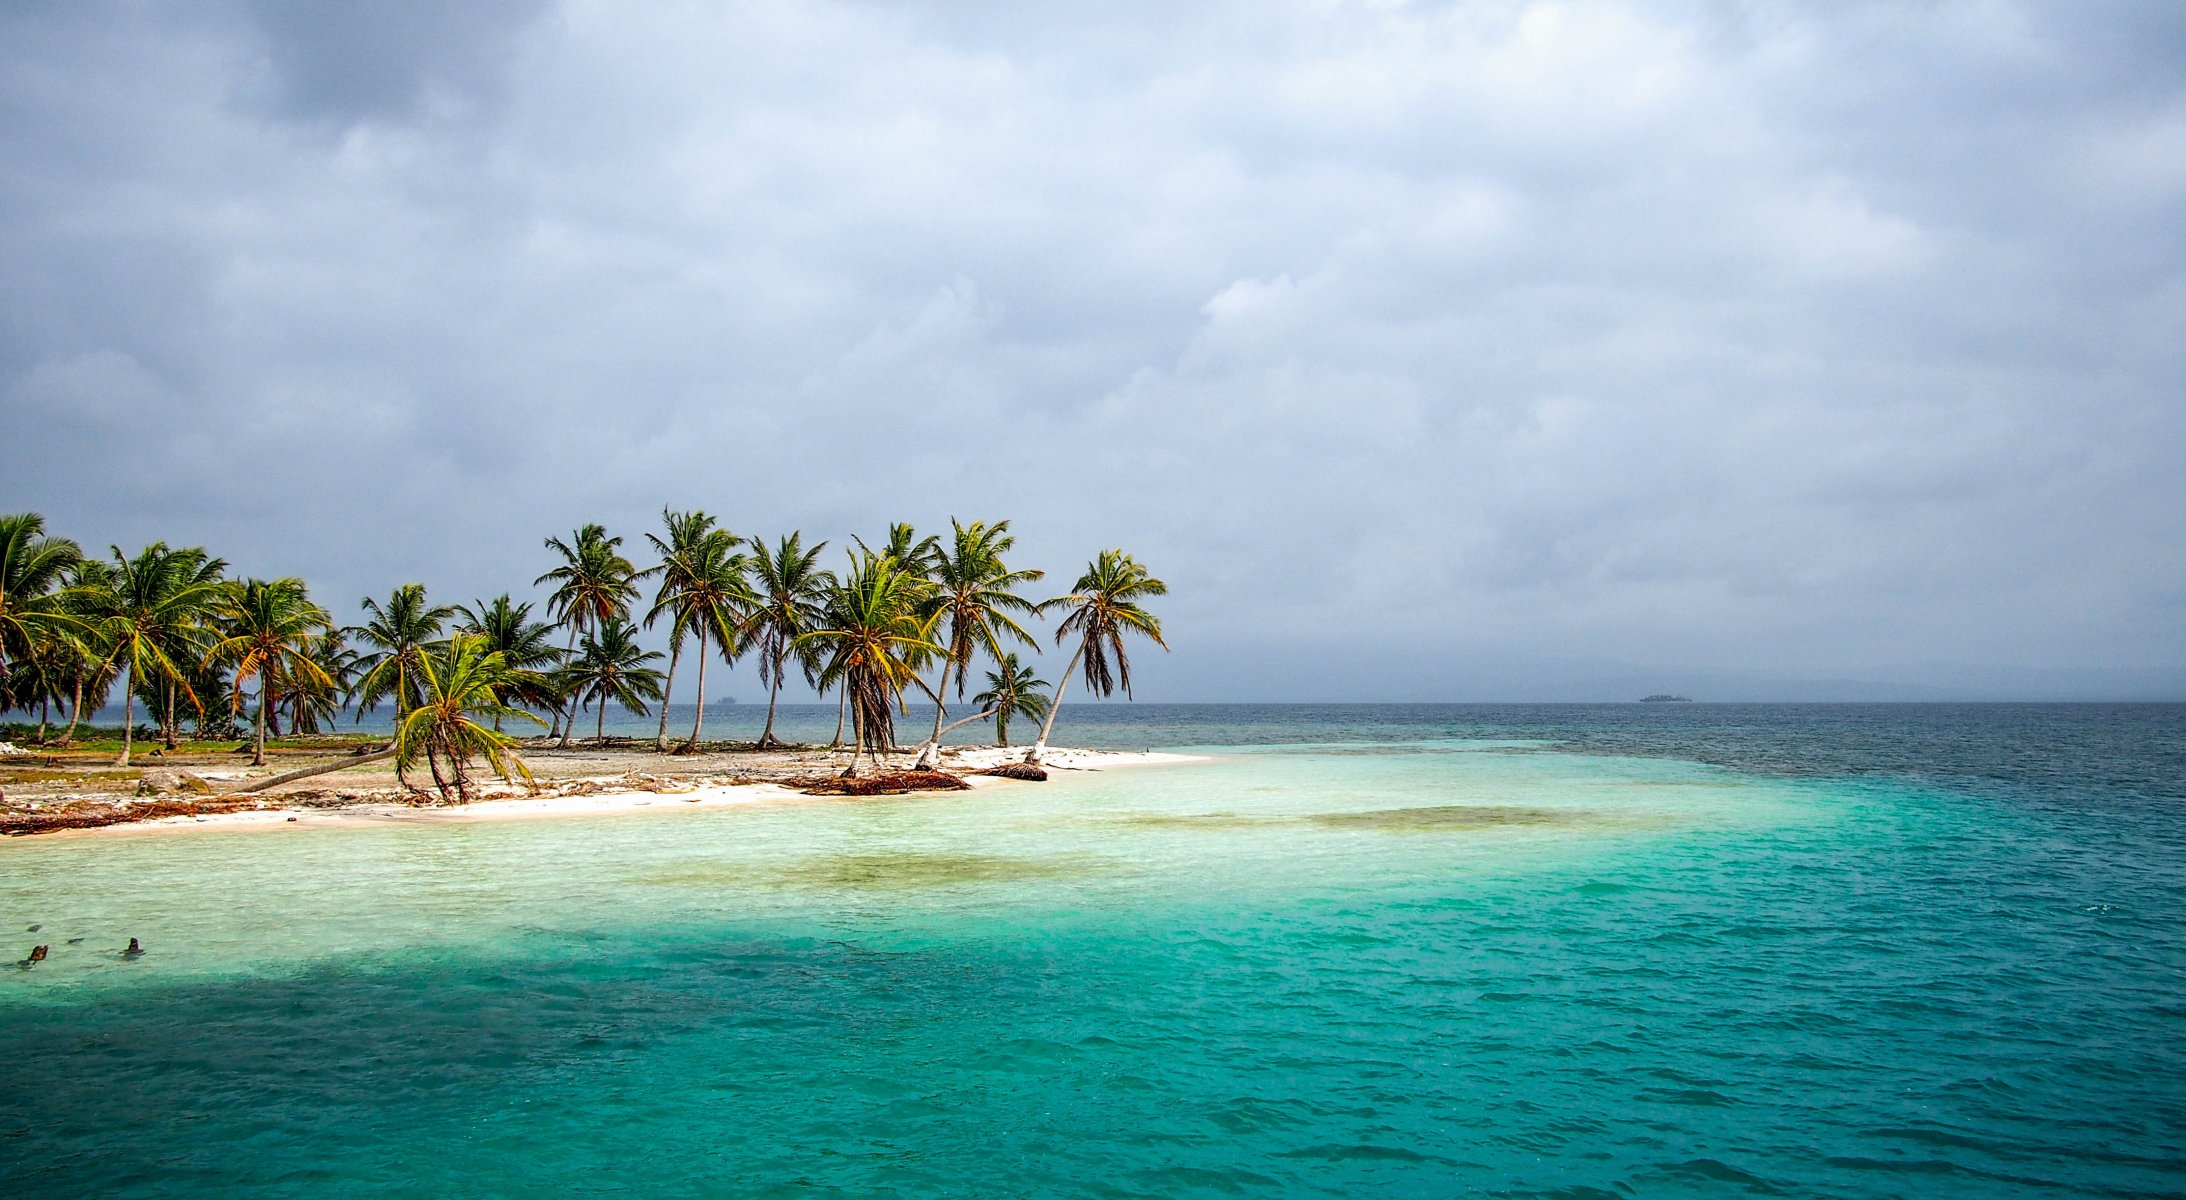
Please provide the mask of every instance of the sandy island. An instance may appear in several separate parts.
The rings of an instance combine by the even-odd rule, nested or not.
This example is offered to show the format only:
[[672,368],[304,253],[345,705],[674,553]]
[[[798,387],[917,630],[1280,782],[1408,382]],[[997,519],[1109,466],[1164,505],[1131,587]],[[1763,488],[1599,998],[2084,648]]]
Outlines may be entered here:
[[[560,750],[534,743],[520,750],[536,781],[530,787],[490,778],[479,781],[468,804],[440,804],[435,796],[404,792],[386,761],[320,774],[250,795],[225,797],[228,788],[306,765],[303,758],[240,769],[231,757],[196,755],[152,759],[127,772],[57,770],[49,781],[9,784],[0,811],[22,833],[67,837],[212,829],[275,829],[432,823],[706,808],[818,799],[793,784],[839,773],[849,760],[849,751],[799,746],[780,750],[714,749],[687,755],[658,754],[647,740]],[[1196,756],[1163,752],[1098,751],[1050,746],[1041,763],[1050,772],[1094,771],[1197,761]],[[941,768],[975,786],[1041,786],[970,773],[1022,760],[1026,747],[954,746],[942,750]],[[87,828],[34,826],[80,812],[108,822]],[[908,770],[915,754],[889,755],[885,771]]]

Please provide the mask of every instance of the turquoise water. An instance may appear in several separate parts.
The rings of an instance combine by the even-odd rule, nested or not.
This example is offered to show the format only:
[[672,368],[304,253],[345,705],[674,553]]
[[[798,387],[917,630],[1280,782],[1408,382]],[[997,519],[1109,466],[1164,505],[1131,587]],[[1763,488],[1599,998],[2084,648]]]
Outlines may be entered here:
[[[13,1194],[1245,1195],[2178,1195],[2186,1183],[2186,709],[1625,708],[1090,709],[1079,742],[1207,747],[1210,761],[933,796],[474,824],[15,840],[0,844],[0,922],[55,952],[35,971],[0,971],[0,1174]],[[132,935],[151,949],[133,962],[115,952]]]

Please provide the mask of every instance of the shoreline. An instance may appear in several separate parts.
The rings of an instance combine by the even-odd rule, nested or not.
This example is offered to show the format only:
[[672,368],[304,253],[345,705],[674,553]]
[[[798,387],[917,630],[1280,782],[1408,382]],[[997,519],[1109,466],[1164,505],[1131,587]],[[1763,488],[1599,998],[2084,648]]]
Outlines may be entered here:
[[[630,770],[604,774],[542,772],[540,766],[600,763],[616,755],[576,751],[561,759],[543,754],[531,759],[539,784],[512,794],[498,779],[479,789],[487,794],[464,804],[414,804],[360,796],[351,803],[308,803],[324,796],[311,779],[257,796],[264,806],[221,812],[152,816],[95,826],[20,833],[1,840],[173,834],[193,831],[358,828],[674,811],[713,810],[761,804],[874,799],[816,794],[797,789],[789,778],[743,778],[748,771],[781,772],[795,764],[794,774],[808,777],[840,767],[811,752],[773,752],[774,762],[749,762],[749,752],[732,756],[748,761],[725,764],[693,758],[691,775],[658,777]],[[1092,772],[1208,761],[1207,756],[1158,751],[1108,751],[1050,746],[1041,765],[1051,772]],[[975,789],[1024,781],[968,774],[1021,759],[1026,746],[1007,747],[944,747],[941,770],[962,776]],[[721,773],[740,776],[725,782],[717,778]]]

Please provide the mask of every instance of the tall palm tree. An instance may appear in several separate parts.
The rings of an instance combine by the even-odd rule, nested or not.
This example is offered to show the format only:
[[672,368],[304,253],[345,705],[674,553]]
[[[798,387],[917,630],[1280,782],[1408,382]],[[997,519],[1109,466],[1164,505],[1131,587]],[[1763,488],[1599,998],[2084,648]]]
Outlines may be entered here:
[[1015,653],[1004,653],[997,664],[997,669],[986,672],[989,687],[973,697],[973,703],[994,715],[998,745],[1008,747],[1008,724],[1013,715],[1021,715],[1030,720],[1041,720],[1049,708],[1049,700],[1038,691],[1049,686],[1047,682],[1036,677],[1033,668],[1020,665]]
[[934,588],[929,603],[940,619],[937,638],[944,649],[934,684],[926,688],[935,705],[932,733],[921,750],[915,769],[932,768],[938,755],[945,714],[944,696],[951,673],[955,675],[958,698],[962,699],[972,658],[980,651],[999,661],[1006,638],[1031,647],[1035,640],[1009,614],[1036,614],[1040,605],[1015,594],[1013,588],[1044,578],[1041,570],[1009,568],[1002,557],[1015,546],[1007,520],[990,525],[978,520],[967,526],[952,519],[952,538],[948,548],[935,557],[931,574]]
[[660,652],[644,650],[636,641],[637,628],[625,619],[611,618],[602,622],[595,633],[588,636],[576,660],[566,669],[573,699],[579,707],[588,701],[597,703],[599,712],[595,744],[604,745],[604,714],[610,700],[636,716],[648,714],[647,701],[660,701],[663,696],[663,673],[647,665],[664,657]]
[[[774,736],[774,726],[778,697],[788,660],[807,634],[822,627],[827,598],[836,581],[833,574],[816,566],[825,541],[806,549],[801,542],[801,533],[792,532],[772,548],[753,540],[749,564],[751,596],[737,630],[739,641],[757,650],[761,679],[769,685],[768,715],[757,747],[764,749],[782,744]],[[809,681],[818,682],[816,657],[809,652],[797,655]]]
[[110,547],[113,562],[89,578],[100,588],[86,602],[107,653],[106,663],[118,664],[125,703],[123,745],[116,765],[127,767],[133,749],[134,703],[140,691],[158,692],[145,686],[148,681],[165,682],[170,702],[190,671],[185,649],[203,614],[219,601],[223,589],[218,577],[226,564],[196,548],[170,550],[165,543],[153,543],[131,559],[116,546]]
[[[484,638],[486,653],[499,653],[508,669],[508,679],[495,694],[498,702],[547,709],[562,701],[552,674],[563,661],[563,651],[551,644],[553,626],[531,620],[532,603],[517,603],[505,592],[489,602],[481,600],[470,606],[457,606],[463,617],[459,631]],[[495,731],[502,729],[496,717]]]
[[79,638],[85,627],[71,609],[67,593],[72,571],[84,560],[80,545],[69,539],[44,535],[44,518],[37,513],[0,514],[0,688],[6,687],[13,663],[33,659],[47,643]]
[[334,636],[332,617],[309,599],[304,581],[294,578],[250,580],[228,590],[220,609],[227,635],[212,646],[208,659],[233,665],[231,703],[240,712],[245,681],[256,680],[257,702],[252,765],[263,765],[268,720],[283,693],[293,688],[332,688],[334,681],[320,660]]
[[[578,636],[586,631],[596,629],[608,620],[626,618],[638,592],[636,567],[618,551],[622,538],[608,537],[603,527],[593,522],[579,528],[570,542],[554,537],[545,538],[545,546],[563,556],[563,564],[537,577],[534,586],[552,583],[556,586],[548,601],[550,615],[570,628],[569,655],[574,658]],[[568,721],[557,711],[556,720],[561,726],[560,746],[567,748],[572,734],[573,713]]]
[[829,625],[797,637],[798,646],[810,646],[822,657],[821,686],[842,686],[854,725],[853,755],[845,776],[856,775],[860,751],[868,753],[878,767],[883,752],[894,745],[893,714],[903,687],[916,679],[913,662],[943,650],[931,637],[938,617],[926,610],[926,583],[890,555],[878,555],[855,562],[849,577],[837,586],[825,611]]
[[384,605],[367,596],[360,604],[370,619],[346,631],[373,648],[360,655],[357,665],[362,672],[352,694],[358,719],[384,699],[393,697],[397,719],[424,701],[422,666],[425,655],[440,645],[444,624],[459,611],[453,606],[429,605],[424,585],[408,582],[395,588]]
[[699,681],[693,731],[686,748],[695,750],[701,738],[705,703],[705,674],[709,641],[719,649],[725,660],[732,662],[738,650],[736,635],[737,613],[750,607],[754,598],[745,583],[745,558],[735,550],[743,540],[726,530],[714,528],[714,518],[702,511],[679,513],[664,509],[662,516],[669,537],[646,536],[664,559],[656,569],[662,581],[644,623],[649,629],[663,614],[670,618],[670,655],[655,750],[666,751],[668,704],[686,633],[698,634]]
[[111,570],[104,561],[87,558],[78,562],[68,573],[66,583],[59,593],[79,632],[74,639],[68,672],[71,695],[69,724],[59,744],[69,745],[85,713],[103,709],[120,672],[101,629],[102,600],[112,592]]
[[1123,635],[1135,632],[1167,650],[1159,619],[1143,608],[1143,599],[1167,595],[1167,585],[1121,549],[1103,550],[1073,586],[1072,593],[1046,601],[1041,607],[1069,609],[1054,635],[1058,646],[1075,634],[1079,643],[1057,684],[1038,739],[1023,761],[1037,765],[1041,760],[1071,674],[1081,666],[1088,691],[1102,697],[1110,696],[1119,685],[1130,696],[1130,671]]
[[506,780],[519,773],[529,780],[529,771],[513,750],[514,738],[478,723],[477,717],[514,718],[544,725],[534,714],[505,705],[498,697],[512,685],[511,670],[501,655],[487,650],[482,637],[460,633],[419,656],[417,672],[422,700],[399,720],[393,747],[398,781],[409,787],[407,773],[424,757],[442,799],[468,800],[469,761],[479,757]]

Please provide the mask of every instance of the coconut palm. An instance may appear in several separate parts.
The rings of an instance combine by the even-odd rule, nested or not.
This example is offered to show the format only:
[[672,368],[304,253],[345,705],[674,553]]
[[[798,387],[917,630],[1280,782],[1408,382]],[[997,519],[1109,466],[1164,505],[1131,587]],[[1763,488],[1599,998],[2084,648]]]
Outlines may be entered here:
[[1135,632],[1167,650],[1159,619],[1144,609],[1142,600],[1168,594],[1165,582],[1151,576],[1145,567],[1120,549],[1103,550],[1066,595],[1044,602],[1042,608],[1066,608],[1068,613],[1055,632],[1057,646],[1075,635],[1079,643],[1057,684],[1038,739],[1023,761],[1039,764],[1060,707],[1061,698],[1073,671],[1081,667],[1088,691],[1101,697],[1111,696],[1119,685],[1130,696],[1130,671],[1123,635]]
[[[799,647],[801,639],[824,624],[826,602],[836,582],[832,573],[818,568],[817,561],[825,542],[804,549],[800,533],[791,533],[771,548],[754,540],[749,565],[751,598],[736,631],[742,643],[757,650],[761,678],[769,687],[768,713],[758,746],[762,749],[780,745],[773,732],[779,692],[789,658]],[[818,684],[817,659],[811,652],[797,655],[809,681]]]
[[1021,715],[1034,722],[1044,717],[1049,707],[1048,698],[1038,692],[1049,686],[1046,681],[1037,678],[1032,667],[1021,666],[1015,653],[1006,653],[1000,657],[996,670],[987,671],[988,688],[973,697],[973,703],[994,716],[998,745],[1009,746],[1008,724],[1013,715]]
[[110,568],[100,560],[86,558],[72,567],[59,594],[64,605],[75,621],[80,634],[71,640],[73,652],[67,670],[70,693],[69,724],[59,744],[69,746],[85,712],[103,709],[120,672],[104,636],[100,624],[102,599],[112,591]]
[[469,761],[480,757],[505,780],[521,773],[528,782],[531,773],[513,751],[514,739],[478,722],[481,715],[500,720],[514,718],[544,725],[534,714],[504,704],[498,697],[514,685],[511,668],[500,654],[488,650],[482,637],[461,633],[419,654],[415,672],[422,700],[399,720],[393,748],[398,779],[409,788],[407,773],[424,758],[442,799],[468,800]]
[[263,765],[268,722],[282,694],[294,688],[332,689],[334,681],[320,660],[335,634],[331,616],[310,600],[303,580],[287,578],[272,580],[249,580],[228,590],[220,608],[227,635],[211,647],[208,659],[233,665],[234,677],[231,692],[233,710],[241,711],[244,683],[256,680],[257,702],[252,765]]
[[981,652],[999,661],[1005,639],[1032,646],[1035,640],[1009,614],[1034,614],[1040,610],[1037,604],[1013,593],[1016,587],[1044,578],[1040,570],[1008,568],[1003,557],[1015,545],[1006,520],[991,525],[978,520],[967,526],[953,519],[950,545],[934,558],[930,577],[934,586],[929,603],[940,620],[936,637],[944,649],[934,684],[925,688],[935,705],[932,733],[922,749],[915,769],[929,769],[937,759],[945,714],[944,696],[950,675],[954,673],[959,700],[963,697],[972,657]]
[[845,776],[857,774],[859,751],[869,753],[877,767],[883,752],[893,746],[893,712],[904,686],[915,681],[914,661],[944,652],[931,638],[938,616],[927,611],[925,582],[887,554],[855,560],[850,576],[835,588],[824,611],[828,625],[797,637],[798,647],[810,647],[822,660],[819,685],[843,687],[854,729],[853,754]]
[[72,571],[84,560],[80,546],[70,539],[45,536],[43,516],[35,513],[0,514],[0,689],[6,688],[14,663],[31,660],[49,643],[81,638],[84,624],[71,610],[67,591]]
[[445,623],[459,611],[453,606],[430,605],[423,584],[409,583],[394,588],[384,605],[367,596],[360,604],[370,619],[346,631],[372,647],[357,659],[360,676],[352,694],[358,719],[386,698],[393,697],[397,719],[424,700],[424,685],[420,674],[425,655],[440,646]]
[[[510,678],[497,694],[497,701],[531,707],[551,708],[562,701],[552,672],[564,661],[563,651],[551,645],[553,627],[530,619],[533,604],[516,602],[505,592],[490,601],[479,600],[471,606],[457,606],[463,618],[459,631],[484,638],[486,652],[501,654]],[[502,728],[497,718],[495,730]]]
[[644,623],[648,628],[664,615],[670,618],[670,657],[655,748],[665,752],[669,697],[687,633],[697,633],[699,674],[694,726],[687,748],[695,750],[701,738],[705,704],[705,675],[709,642],[718,649],[726,661],[733,661],[739,649],[736,633],[739,613],[750,608],[755,600],[745,582],[745,557],[735,551],[742,539],[725,530],[714,528],[714,518],[701,511],[682,513],[662,510],[668,538],[646,535],[664,560],[656,570],[662,581]]
[[314,679],[291,679],[280,694],[280,702],[269,719],[269,734],[276,730],[274,723],[285,708],[291,733],[316,734],[338,725],[345,698],[357,676],[359,655],[349,647],[344,631],[337,628],[321,639],[315,660],[326,675],[324,682]]
[[[584,632],[598,628],[608,620],[626,618],[638,592],[636,567],[617,550],[623,539],[609,536],[601,525],[589,523],[579,528],[570,542],[550,536],[544,544],[562,556],[563,564],[537,577],[535,585],[554,583],[555,589],[549,598],[549,614],[570,629],[569,656],[574,659],[578,637]],[[568,747],[573,721],[557,710],[556,719],[561,726],[560,746]]]
[[595,743],[604,745],[604,713],[611,700],[636,716],[648,714],[647,702],[663,700],[663,673],[647,665],[664,657],[660,652],[644,650],[636,641],[637,628],[625,619],[611,618],[601,622],[596,632],[587,637],[576,660],[565,670],[573,701],[580,709],[586,702],[597,702],[599,711]]
[[99,589],[86,598],[85,606],[106,654],[105,663],[118,665],[125,702],[123,745],[116,765],[127,767],[133,749],[134,705],[139,692],[162,695],[147,683],[165,683],[164,695],[171,705],[193,665],[186,656],[203,614],[221,599],[223,562],[196,548],[170,550],[165,543],[153,543],[134,557],[125,556],[118,546],[110,547],[113,562],[86,577]]

